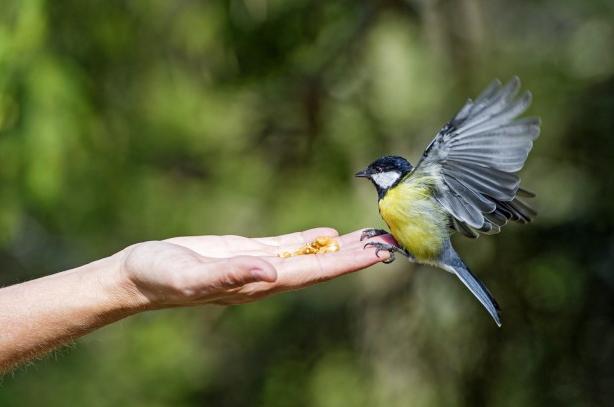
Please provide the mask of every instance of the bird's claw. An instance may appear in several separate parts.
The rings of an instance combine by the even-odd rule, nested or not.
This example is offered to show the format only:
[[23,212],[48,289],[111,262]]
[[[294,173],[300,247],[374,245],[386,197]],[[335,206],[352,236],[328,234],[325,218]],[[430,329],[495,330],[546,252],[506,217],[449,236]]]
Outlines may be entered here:
[[369,247],[372,247],[376,248],[375,254],[379,259],[379,252],[383,251],[387,251],[389,253],[390,257],[382,262],[385,264],[389,264],[396,260],[395,253],[397,252],[404,253],[402,249],[394,245],[378,242],[367,242],[363,248],[365,249]]
[[[387,264],[389,264],[395,261],[396,260],[395,253],[391,251],[389,251],[389,258],[382,261],[382,263]],[[376,253],[376,255],[378,258],[377,254],[377,250]]]
[[387,231],[380,229],[370,228],[372,229],[365,229],[362,233],[360,238],[360,242],[361,241],[374,237],[383,235],[388,233]]

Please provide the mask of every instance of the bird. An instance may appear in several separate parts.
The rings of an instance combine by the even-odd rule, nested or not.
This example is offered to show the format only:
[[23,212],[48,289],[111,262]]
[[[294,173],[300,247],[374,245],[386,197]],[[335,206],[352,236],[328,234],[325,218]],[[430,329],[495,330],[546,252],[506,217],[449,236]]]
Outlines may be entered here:
[[496,234],[510,221],[525,224],[533,220],[538,213],[522,199],[535,197],[535,194],[521,187],[518,173],[523,167],[535,140],[539,137],[541,122],[539,117],[518,118],[531,105],[532,97],[530,90],[519,93],[521,85],[518,77],[514,77],[505,84],[497,80],[492,81],[475,100],[469,99],[452,119],[446,123],[429,144],[415,167],[403,157],[392,155],[378,158],[354,176],[369,179],[377,191],[379,212],[391,232],[380,229],[365,229],[361,236],[361,242],[376,236],[390,233],[397,243],[366,242],[365,247],[375,247],[377,255],[381,250],[391,253],[386,263],[394,261],[397,252],[413,262],[437,267],[456,275],[485,308],[498,326],[501,327],[500,307],[484,283],[473,274],[453,247],[451,237],[456,233],[474,239],[481,234]]

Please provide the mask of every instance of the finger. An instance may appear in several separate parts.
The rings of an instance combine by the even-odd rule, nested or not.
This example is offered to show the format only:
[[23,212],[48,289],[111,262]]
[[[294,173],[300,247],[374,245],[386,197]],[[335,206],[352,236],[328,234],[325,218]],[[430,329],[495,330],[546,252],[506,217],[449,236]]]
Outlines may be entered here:
[[206,284],[210,284],[213,288],[222,290],[240,287],[246,284],[257,282],[273,282],[277,280],[277,272],[272,264],[258,257],[248,256],[238,256],[227,259],[210,261],[205,264],[205,272],[200,276],[206,276],[208,281],[202,282]]
[[363,245],[353,244],[354,247],[334,253],[327,253],[323,254],[299,256],[281,259],[272,258],[270,261],[278,270],[278,279],[276,285],[280,285],[288,289],[299,288],[335,278],[345,274],[357,271],[373,265],[389,258],[389,253],[385,252],[380,252],[378,257],[375,253],[375,249],[371,248],[363,249]]
[[[360,239],[365,229],[360,229],[343,235],[339,238],[341,246],[346,246],[353,243],[358,242],[360,242]],[[383,236],[391,236],[389,235],[380,235]],[[366,242],[366,240],[363,241]]]
[[[377,256],[374,248],[364,248],[365,243],[352,238],[352,242],[344,247],[344,252],[298,256],[289,258],[271,257],[266,258],[277,270],[277,279],[274,283],[264,282],[258,282],[246,285],[242,288],[250,292],[253,297],[298,289],[335,278],[348,273],[360,270],[389,258],[389,252],[383,251]],[[389,243],[395,242],[390,235],[384,235],[368,240]]]
[[360,239],[349,239],[341,244],[341,248],[350,250],[358,248],[364,248],[365,245],[370,242],[373,243],[377,242],[382,243],[390,244],[394,245],[399,246],[393,236],[389,234],[384,234],[386,235],[381,235],[360,241]]
[[[376,250],[372,248],[365,249],[364,245],[368,242],[378,242],[397,245],[397,244],[392,235],[382,235],[371,238],[367,240],[360,240],[360,236],[362,235],[362,229],[342,236],[337,239],[339,244],[340,250],[344,251],[353,250]],[[284,250],[288,250],[288,247],[283,248],[271,247],[266,255],[271,256],[279,256]],[[382,261],[390,257],[380,252],[380,257]],[[295,245],[296,249],[301,245]],[[292,256],[296,258],[300,256]],[[316,236],[322,236],[321,234]],[[260,255],[259,253],[254,255]]]
[[312,241],[318,237],[323,236],[328,236],[335,237],[339,235],[335,229],[326,227],[321,227],[317,228],[311,229],[305,231],[292,233],[278,236],[271,237],[255,238],[254,240],[260,243],[275,246],[290,246],[304,244]]
[[[318,228],[300,232],[278,237],[286,243],[281,245],[285,250],[290,251],[297,249],[303,244],[313,242],[317,237],[326,236],[336,237],[340,247],[343,249],[356,242],[360,242],[360,238],[364,229],[358,230],[341,236],[340,237],[335,229],[327,228]],[[268,252],[274,255],[280,253],[280,249],[276,246]],[[274,238],[262,238],[265,239],[276,239]]]
[[[274,237],[259,238],[253,239],[261,243],[277,247],[281,246],[287,250],[290,248],[298,248],[300,245],[311,242],[317,238],[323,236],[339,237],[338,241],[341,247],[345,247],[352,243],[359,242],[363,231],[366,229],[360,229],[350,233],[340,236],[335,229],[321,227],[323,228],[316,228],[301,232],[297,232],[285,235]],[[279,252],[275,247],[273,250],[269,250],[267,254],[278,254]]]
[[249,251],[259,251],[263,252],[263,245],[260,243],[246,237],[230,235],[222,236],[193,236],[177,237],[168,239],[165,241],[172,243],[188,248],[206,257],[230,257],[242,254],[248,254]]

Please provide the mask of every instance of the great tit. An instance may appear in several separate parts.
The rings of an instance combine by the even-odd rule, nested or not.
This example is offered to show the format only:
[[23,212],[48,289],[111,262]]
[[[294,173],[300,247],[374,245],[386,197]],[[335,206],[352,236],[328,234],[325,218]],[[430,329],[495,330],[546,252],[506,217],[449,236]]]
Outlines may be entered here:
[[[413,167],[404,157],[388,156],[377,159],[355,176],[370,179],[377,190],[379,211],[398,245],[371,242],[364,245],[391,252],[387,262],[393,261],[395,252],[404,255],[414,262],[438,267],[456,275],[488,311],[498,326],[501,326],[498,304],[483,283],[467,267],[452,246],[450,238],[455,231],[470,238],[476,238],[481,234],[495,234],[509,221],[528,223],[536,216],[536,212],[518,197],[534,197],[534,194],[521,188],[518,175],[540,131],[540,119],[535,117],[515,119],[530,106],[531,94],[528,90],[516,97],[520,87],[520,80],[516,77],[504,85],[498,80],[492,82],[473,102],[470,98],[462,108],[439,132],[426,149],[417,165]],[[388,233],[378,229],[366,229],[361,240]]]

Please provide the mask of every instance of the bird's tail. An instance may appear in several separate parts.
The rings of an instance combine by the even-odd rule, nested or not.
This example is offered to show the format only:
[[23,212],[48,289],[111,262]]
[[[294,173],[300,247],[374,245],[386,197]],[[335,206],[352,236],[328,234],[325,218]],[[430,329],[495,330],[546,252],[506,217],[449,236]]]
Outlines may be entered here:
[[442,265],[443,268],[457,276],[486,309],[499,327],[502,325],[499,313],[500,309],[498,304],[484,284],[472,273],[460,258],[456,252],[450,247],[450,251]]

